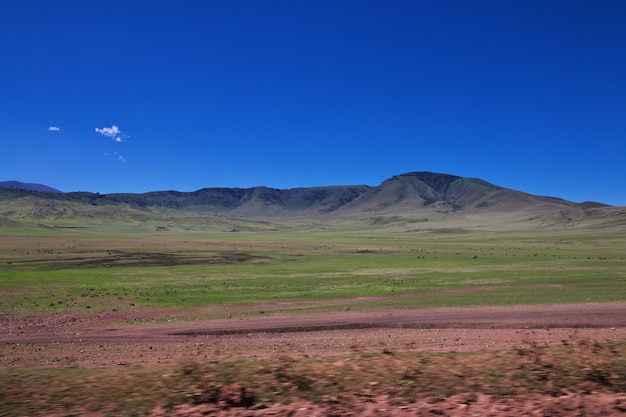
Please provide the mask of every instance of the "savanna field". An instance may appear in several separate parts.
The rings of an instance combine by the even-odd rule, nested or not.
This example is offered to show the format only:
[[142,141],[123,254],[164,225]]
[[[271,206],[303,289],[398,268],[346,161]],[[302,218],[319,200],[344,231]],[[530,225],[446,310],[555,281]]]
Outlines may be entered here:
[[[0,414],[9,416],[204,415],[320,415],[494,415],[623,415],[626,409],[626,234],[621,207],[582,205],[526,195],[458,177],[416,173],[395,177],[376,188],[282,191],[261,189],[239,191],[240,204],[222,190],[146,196],[55,195],[13,192],[3,200],[0,241]],[[231,211],[213,215],[199,202],[214,201],[217,194]],[[430,201],[418,196],[430,189]]]
[[[434,404],[467,392],[490,396],[490,401],[547,394],[556,397],[572,393],[624,393],[626,378],[624,332],[608,322],[589,332],[583,322],[561,332],[562,340],[545,341],[542,328],[522,326],[503,350],[471,345],[476,351],[461,349],[459,344],[433,350],[438,334],[426,329],[396,329],[392,322],[369,327],[354,317],[399,314],[423,309],[554,304],[624,303],[625,299],[624,239],[621,233],[596,234],[566,231],[500,232],[391,232],[383,228],[372,233],[348,229],[260,233],[222,232],[203,236],[166,232],[137,235],[80,236],[71,231],[42,232],[39,236],[4,236],[0,241],[3,267],[0,276],[3,327],[1,404],[3,415],[71,414],[136,415],[182,412],[182,404],[215,413],[246,407],[268,412],[271,404],[307,403],[300,408],[342,409],[364,401],[395,412],[425,399]],[[289,317],[291,324],[338,314],[353,318],[354,325],[319,328],[316,343],[307,336],[317,328],[295,332],[286,328],[287,342],[276,337],[282,330],[246,330],[248,343],[235,328],[228,336],[207,333],[176,340],[153,338],[144,342],[132,337],[134,327],[193,323],[209,329],[212,321],[258,324]],[[89,329],[127,329],[128,341],[89,334]],[[219,396],[233,387],[243,387],[242,402],[229,405]],[[450,341],[469,330],[441,329]]]

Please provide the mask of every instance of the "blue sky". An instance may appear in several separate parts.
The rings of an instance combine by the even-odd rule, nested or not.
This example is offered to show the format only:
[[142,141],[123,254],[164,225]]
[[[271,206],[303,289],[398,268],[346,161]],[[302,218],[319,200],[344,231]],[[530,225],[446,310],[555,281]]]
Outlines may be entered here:
[[247,187],[262,185],[278,188],[358,184],[377,185],[390,176],[411,171],[429,171],[480,178],[504,187],[577,201],[592,200],[626,206],[626,2],[620,0],[576,1],[391,0],[371,1],[326,0],[48,1],[9,0],[0,4],[0,179],[42,183],[65,191],[140,192],[171,189],[188,192],[205,187]]

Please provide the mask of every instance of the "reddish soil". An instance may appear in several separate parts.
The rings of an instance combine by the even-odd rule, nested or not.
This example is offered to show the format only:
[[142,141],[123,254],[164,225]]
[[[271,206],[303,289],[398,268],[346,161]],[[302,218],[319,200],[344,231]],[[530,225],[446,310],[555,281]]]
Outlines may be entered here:
[[[602,342],[626,340],[626,303],[603,304],[398,310],[381,313],[361,313],[349,312],[303,316],[265,315],[244,319],[121,325],[115,323],[146,318],[146,313],[135,314],[118,312],[97,316],[0,317],[0,367],[56,366],[102,367],[119,365],[160,363],[192,358],[246,357],[279,355],[296,357],[338,355],[352,352],[413,351],[454,352],[510,349],[529,342],[544,344],[558,344],[570,338],[586,338]],[[264,408],[225,408],[218,405],[180,406],[174,414],[180,416],[205,415],[228,416],[319,416],[342,415],[371,416],[377,415],[400,416],[442,415],[447,416],[558,416],[595,416],[626,415],[626,394],[571,395],[566,397],[536,397],[506,401],[479,394],[466,394],[445,399],[431,399],[401,407],[391,406],[388,398],[380,398],[359,404],[350,410],[306,404],[277,405]],[[168,414],[158,409],[152,412],[153,417]]]

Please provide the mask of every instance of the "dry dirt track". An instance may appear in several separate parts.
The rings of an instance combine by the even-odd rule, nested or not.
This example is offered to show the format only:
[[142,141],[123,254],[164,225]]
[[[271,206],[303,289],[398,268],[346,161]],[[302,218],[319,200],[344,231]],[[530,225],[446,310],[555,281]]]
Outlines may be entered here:
[[366,313],[347,312],[301,316],[261,315],[243,319],[125,325],[115,325],[111,323],[137,318],[130,313],[91,317],[57,316],[42,318],[18,318],[2,317],[0,366],[49,365],[107,366],[121,364],[160,362],[197,357],[290,355],[295,356],[333,355],[358,351],[404,350],[423,351],[471,351],[505,349],[531,342],[553,344],[571,338],[586,338],[601,341],[626,339],[626,303],[570,305],[421,309]]

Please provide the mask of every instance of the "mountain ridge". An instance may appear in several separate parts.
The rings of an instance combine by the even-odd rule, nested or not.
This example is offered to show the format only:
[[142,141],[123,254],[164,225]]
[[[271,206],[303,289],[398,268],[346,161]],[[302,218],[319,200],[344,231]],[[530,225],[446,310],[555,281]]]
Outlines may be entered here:
[[[239,198],[249,197],[248,193],[253,190],[258,193],[262,190],[269,192],[289,193],[295,190],[349,189],[362,188],[372,189],[382,187],[400,179],[409,178],[415,178],[432,188],[437,194],[444,195],[450,185],[458,180],[470,181],[483,184],[487,187],[495,189],[506,190],[506,188],[492,184],[482,179],[457,176],[457,175],[437,173],[425,171],[414,171],[396,175],[382,181],[379,186],[359,185],[337,185],[289,188],[283,189],[264,186],[257,186],[245,188],[237,187],[207,187],[192,191],[180,191],[172,190],[150,191],[142,193],[126,193],[122,192],[102,194],[88,191],[78,191],[64,192],[44,184],[28,183],[13,180],[9,181],[0,181],[0,188],[4,188],[29,191],[75,195],[109,196],[113,198],[119,198],[119,196],[154,196],[166,194],[189,195],[197,195],[208,191],[216,193],[220,192],[234,195]],[[592,201],[585,201],[577,204],[587,204],[608,206],[608,204]],[[562,198],[550,196],[535,196],[535,197],[555,199],[570,202]]]
[[192,192],[166,191],[154,191],[140,194],[130,193],[95,194],[88,192],[55,193],[0,187],[0,220],[15,222],[45,222],[55,224],[89,224],[107,222],[138,225],[149,220],[170,225],[186,223],[192,230],[199,222],[190,220],[216,216],[220,218],[258,219],[267,222],[282,222],[291,220],[348,221],[364,225],[400,224],[413,225],[417,222],[436,221],[463,224],[518,224],[522,227],[544,227],[548,225],[576,225],[606,217],[606,224],[613,222],[611,217],[615,212],[621,225],[625,220],[621,210],[608,210],[611,206],[594,202],[576,203],[559,198],[539,196],[498,186],[481,179],[466,178],[455,175],[416,171],[397,175],[387,179],[377,186],[362,185],[328,186],[282,189],[259,186],[247,188],[203,188]]

